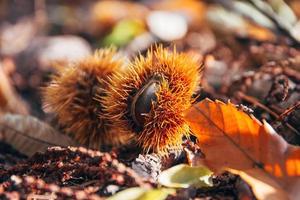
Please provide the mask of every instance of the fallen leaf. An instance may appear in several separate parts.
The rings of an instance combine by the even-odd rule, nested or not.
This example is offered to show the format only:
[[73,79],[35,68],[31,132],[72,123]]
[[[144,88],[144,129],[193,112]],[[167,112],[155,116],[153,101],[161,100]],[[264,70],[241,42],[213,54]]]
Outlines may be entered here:
[[295,189],[299,183],[300,169],[300,151],[299,147],[290,145],[280,136],[266,122],[262,123],[252,116],[245,113],[239,110],[231,103],[226,104],[222,102],[205,99],[192,107],[186,115],[186,119],[195,135],[199,140],[199,145],[205,156],[203,163],[211,169],[215,171],[219,171],[225,168],[230,168],[243,171],[257,168],[261,168],[265,174],[269,176],[275,181],[279,183],[282,188],[295,196],[300,194]]
[[3,68],[0,62],[0,113],[4,113],[9,112],[21,114],[28,114],[28,107],[26,103],[19,97],[12,86],[10,82],[10,80],[3,70]]
[[257,199],[265,199],[280,200],[289,199],[288,195],[279,184],[266,173],[262,170],[257,168],[253,168],[253,169],[246,170],[240,171],[241,170],[227,169],[227,171],[228,171],[239,176],[250,185]]
[[109,30],[117,23],[122,20],[127,19],[131,19],[135,20],[138,19],[143,21],[147,15],[149,11],[148,7],[142,4],[137,2],[121,1],[111,1],[106,0],[102,1],[96,1],[91,7],[90,12],[89,10],[90,16],[90,23],[88,23],[87,29],[89,29],[92,34],[97,35],[105,34]]
[[232,1],[232,6],[233,8],[236,12],[241,14],[247,18],[251,19],[254,22],[260,26],[265,27],[269,29],[274,30],[275,28],[275,26],[273,22],[268,18],[260,12],[248,2],[242,1]]
[[188,30],[188,23],[186,19],[181,15],[177,13],[170,12],[164,11],[152,11],[147,18],[147,24],[150,30],[153,34],[159,38],[164,41],[170,41],[177,40],[183,38],[186,34]]
[[[46,72],[53,70],[54,64],[58,62],[62,62],[63,64],[69,62],[75,62],[84,58],[91,54],[91,47],[87,41],[80,37],[76,36],[68,35],[60,36],[37,37],[29,44],[27,48],[16,57],[17,72],[24,76],[26,75],[28,76],[24,78],[35,76],[38,70]],[[27,75],[28,71],[35,73]]]
[[135,188],[130,188],[117,193],[111,197],[108,198],[108,200],[121,200],[125,199],[130,200],[151,200],[153,199],[158,200],[162,200],[166,199],[169,194],[175,193],[175,190],[173,189],[162,188],[158,189],[149,189],[134,187]]
[[172,12],[179,13],[184,16],[187,20],[189,24],[189,27],[202,26],[205,22],[205,16],[207,8],[207,4],[202,1],[192,0],[173,0],[171,1],[153,1],[152,6],[154,11],[155,10],[160,10]]
[[66,135],[61,134],[47,124],[31,116],[20,115],[16,114],[5,114],[0,117],[0,138],[5,142],[11,145],[15,148],[20,152],[28,156],[32,156],[36,152],[45,150],[51,146],[73,146],[77,144]]
[[292,27],[297,21],[297,17],[294,12],[284,0],[268,0],[269,5],[270,5],[276,14],[278,14],[278,18],[279,16],[285,23],[289,23]]
[[298,43],[300,42],[298,37],[293,32],[293,27],[297,21],[297,18],[295,14],[291,8],[282,0],[270,0],[266,1],[260,0],[247,0],[247,2],[251,3],[256,9],[273,21],[276,25],[277,29],[282,30],[280,31],[285,32],[285,36],[286,35],[293,40]]
[[110,46],[108,45],[124,46],[127,44],[136,37],[146,31],[145,30],[145,29],[143,21],[137,19],[133,20],[129,20],[131,19],[127,20],[122,20],[115,25],[111,33],[104,38],[103,41],[103,45]]
[[191,186],[200,187],[207,187],[212,186],[212,183],[210,179],[212,172],[206,167],[202,166],[192,167],[188,165],[184,164],[179,164],[164,171],[159,175],[158,180],[159,183],[164,186],[174,188],[187,188]]
[[14,56],[23,51],[28,45],[35,37],[37,34],[37,25],[34,20],[33,18],[27,17],[22,17],[22,18],[14,23],[10,23],[6,22],[1,25],[0,32],[0,51],[2,55],[13,56]]
[[[233,33],[241,37],[248,37],[256,40],[263,41],[275,41],[275,35],[268,29],[263,26],[263,27],[251,22],[251,21],[247,20],[237,13],[241,13],[244,15],[248,16],[252,13],[251,17],[268,27],[272,27],[272,23],[269,23],[269,20],[262,15],[258,14],[256,10],[248,5],[241,2],[237,2],[233,5],[232,5],[237,12],[233,12],[225,9],[219,6],[213,7],[208,10],[207,14],[207,18],[212,25],[219,31],[226,33]],[[254,15],[254,11],[256,11]]]

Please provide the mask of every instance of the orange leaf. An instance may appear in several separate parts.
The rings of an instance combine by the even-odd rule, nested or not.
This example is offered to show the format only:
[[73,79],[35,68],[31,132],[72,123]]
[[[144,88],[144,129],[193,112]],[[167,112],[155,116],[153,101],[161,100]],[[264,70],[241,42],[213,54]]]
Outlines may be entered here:
[[300,172],[300,148],[295,146],[290,145],[280,136],[266,122],[263,124],[253,117],[239,110],[231,103],[226,104],[222,102],[205,99],[192,107],[186,115],[186,119],[195,135],[199,140],[199,145],[205,156],[204,163],[213,170],[218,171],[228,167],[237,170],[249,170],[257,167],[262,169],[278,181],[283,185],[291,182],[295,183],[294,180],[299,180]]
[[[246,170],[243,171],[231,169],[227,169],[227,171],[229,171],[234,174],[238,175],[249,184],[252,188],[252,190],[255,195],[256,199],[264,199],[269,200],[267,199],[278,200],[282,200],[289,199],[287,192],[275,181],[270,177],[263,170],[256,168],[252,169]],[[295,196],[294,193],[293,196]]]

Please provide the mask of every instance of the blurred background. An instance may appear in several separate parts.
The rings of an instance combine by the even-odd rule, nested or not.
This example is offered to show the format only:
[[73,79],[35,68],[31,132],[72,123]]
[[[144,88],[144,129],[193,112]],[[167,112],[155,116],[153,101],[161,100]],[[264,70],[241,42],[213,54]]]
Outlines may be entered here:
[[290,143],[299,144],[300,129],[298,121],[300,120],[299,102],[300,96],[300,54],[299,50],[300,38],[300,1],[296,0],[285,1],[281,0],[197,0],[161,0],[123,1],[67,0],[63,1],[55,0],[0,0],[0,113],[8,112],[33,115],[46,120],[45,115],[41,107],[40,88],[46,85],[50,75],[55,73],[54,62],[63,63],[80,59],[92,53],[94,49],[112,45],[117,46],[122,54],[127,55],[129,60],[138,53],[144,53],[152,44],[161,43],[166,47],[176,45],[177,51],[185,51],[197,56],[204,66],[204,73],[202,83],[202,91],[198,100],[208,97],[212,99],[230,100],[234,103],[241,104],[241,108],[261,119],[267,119]]

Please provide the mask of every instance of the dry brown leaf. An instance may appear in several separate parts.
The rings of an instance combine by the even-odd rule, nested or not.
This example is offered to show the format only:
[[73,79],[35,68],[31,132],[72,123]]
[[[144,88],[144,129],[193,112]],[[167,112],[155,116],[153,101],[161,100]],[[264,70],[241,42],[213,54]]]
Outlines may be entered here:
[[244,171],[258,168],[262,168],[263,172],[269,176],[275,181],[279,183],[284,189],[292,194],[297,195],[294,190],[295,187],[299,181],[300,173],[300,148],[290,145],[282,138],[266,123],[263,124],[253,117],[239,110],[231,103],[226,104],[222,102],[205,99],[191,108],[187,114],[186,119],[192,130],[199,140],[199,146],[205,155],[204,164],[213,170],[218,171],[227,168]]
[[39,151],[43,151],[52,146],[73,146],[77,144],[66,135],[61,134],[47,124],[31,116],[20,115],[16,114],[6,114],[1,116],[0,117],[0,139],[11,145],[15,148],[20,152],[28,156],[30,156]]

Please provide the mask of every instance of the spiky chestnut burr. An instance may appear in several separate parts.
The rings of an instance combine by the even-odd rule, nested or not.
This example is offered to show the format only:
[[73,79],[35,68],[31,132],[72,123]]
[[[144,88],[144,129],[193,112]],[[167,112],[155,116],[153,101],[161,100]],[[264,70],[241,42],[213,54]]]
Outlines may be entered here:
[[192,95],[198,90],[201,74],[201,68],[200,64],[196,58],[189,54],[183,53],[177,53],[175,49],[171,52],[159,45],[156,50],[150,49],[145,57],[141,56],[135,59],[131,65],[124,72],[114,74],[110,80],[107,90],[107,95],[103,97],[103,108],[107,116],[112,122],[111,126],[118,129],[119,135],[134,135],[134,139],[141,148],[146,152],[153,151],[162,154],[167,154],[168,150],[173,149],[181,149],[182,136],[187,136],[189,132],[189,128],[185,121],[183,116],[185,111],[190,107],[193,101]]
[[43,102],[45,111],[54,113],[57,117],[58,121],[65,131],[73,136],[80,143],[91,147],[98,148],[103,145],[116,145],[126,143],[127,137],[122,137],[122,135],[113,135],[113,131],[106,125],[110,122],[105,119],[101,102],[101,98],[106,95],[107,83],[108,77],[111,76],[114,71],[120,71],[123,64],[123,60],[116,57],[116,51],[111,48],[109,49],[97,50],[94,54],[78,62],[72,63],[67,66],[62,67],[54,77],[48,86],[43,91]]

